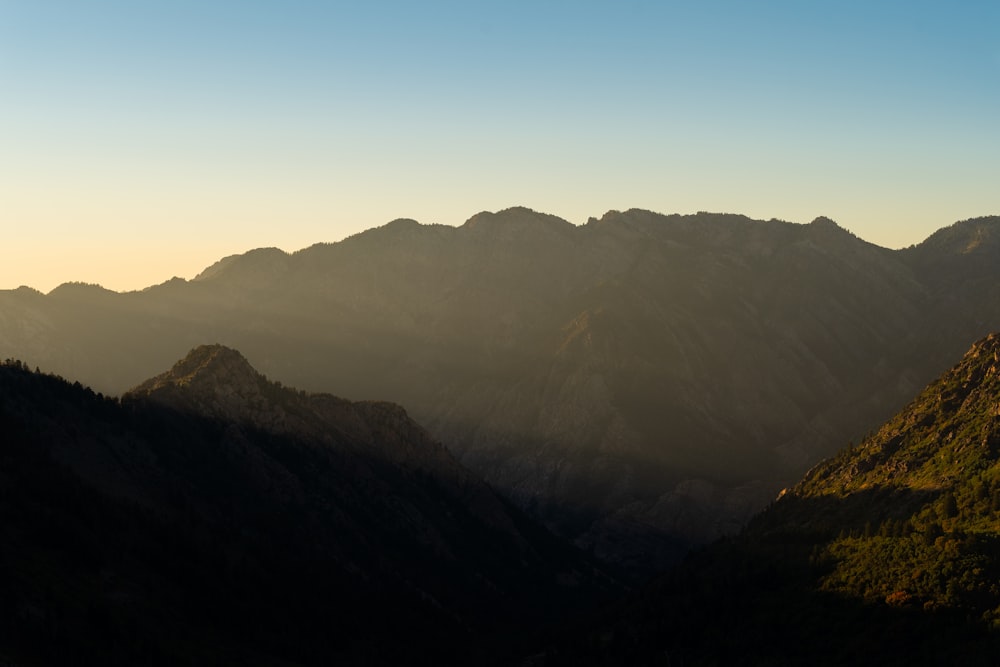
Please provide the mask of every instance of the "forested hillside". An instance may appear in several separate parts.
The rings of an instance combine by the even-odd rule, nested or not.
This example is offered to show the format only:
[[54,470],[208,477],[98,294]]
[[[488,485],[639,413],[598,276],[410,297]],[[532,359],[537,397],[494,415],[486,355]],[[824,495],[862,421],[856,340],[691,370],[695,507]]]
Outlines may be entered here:
[[580,553],[528,519],[461,466],[396,405],[345,400],[281,387],[260,375],[236,351],[210,345],[195,350],[170,370],[117,400],[13,362],[0,365],[0,655],[15,664],[249,664],[268,665],[502,663],[528,650],[553,624],[618,589]]
[[691,555],[681,567],[662,577],[588,627],[589,642],[567,641],[550,655],[547,664],[644,665],[782,664],[993,665],[1000,659],[1000,335],[995,334],[975,344],[958,365],[926,388],[913,402],[871,435],[814,468],[735,538],[724,540]]

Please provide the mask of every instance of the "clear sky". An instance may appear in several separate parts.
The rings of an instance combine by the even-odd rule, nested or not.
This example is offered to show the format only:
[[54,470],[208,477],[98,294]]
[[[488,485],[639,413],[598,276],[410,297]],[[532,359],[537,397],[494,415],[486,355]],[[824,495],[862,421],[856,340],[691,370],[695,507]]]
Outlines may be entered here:
[[581,223],[610,209],[645,208],[661,212],[725,211],[803,223],[825,214],[864,239],[893,248],[919,242],[935,229],[968,217],[1000,213],[1000,1],[794,0],[589,1],[285,0],[0,0],[0,289],[26,284],[46,291],[67,280],[97,282],[115,290],[136,289],[179,275],[188,278],[222,256],[266,245],[292,251],[322,241],[333,241],[399,217],[456,225],[479,211],[523,205]]

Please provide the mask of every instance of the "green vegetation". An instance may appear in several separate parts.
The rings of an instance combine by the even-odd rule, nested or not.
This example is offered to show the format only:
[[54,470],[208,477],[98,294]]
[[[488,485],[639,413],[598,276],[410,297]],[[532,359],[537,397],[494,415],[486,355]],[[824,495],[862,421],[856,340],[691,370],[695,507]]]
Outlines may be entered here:
[[907,408],[863,441],[811,470],[800,484],[787,491],[738,536],[707,548],[590,626],[589,643],[563,644],[552,651],[551,664],[670,665],[857,665],[994,665],[1000,660],[1000,364],[1000,335],[977,342],[959,365],[926,388]]
[[[830,529],[839,523],[842,531],[825,545],[821,556],[834,570],[822,580],[819,589],[897,606],[916,606],[926,609],[956,608],[992,623],[1000,597],[1000,451],[1000,377],[998,373],[1000,340],[994,335],[975,345],[960,365],[929,386],[912,404],[856,448],[849,448],[812,471],[791,493],[800,498],[846,498],[866,490],[878,490],[910,499],[883,507],[857,508],[862,514],[854,516],[842,511],[825,519]],[[863,529],[857,529],[862,517],[867,521]]]

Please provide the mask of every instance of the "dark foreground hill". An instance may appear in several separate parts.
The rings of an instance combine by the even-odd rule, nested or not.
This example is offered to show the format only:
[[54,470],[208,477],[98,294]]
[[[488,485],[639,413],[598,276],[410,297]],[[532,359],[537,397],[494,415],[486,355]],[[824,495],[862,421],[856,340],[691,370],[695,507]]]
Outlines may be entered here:
[[850,665],[1000,665],[1000,335],[992,335],[974,345],[958,365],[927,387],[911,404],[857,446],[850,447],[816,467],[736,537],[691,555],[682,566],[598,621],[589,641],[572,640],[550,655],[547,665]]
[[198,347],[168,372],[137,387],[118,401],[12,362],[0,366],[0,657],[16,664],[257,664],[261,665],[499,663],[529,649],[550,624],[614,588],[573,548],[559,541],[493,493],[394,404],[346,400],[284,388],[259,375],[238,352],[219,346]]
[[888,418],[975,340],[1000,327],[1000,218],[959,222],[911,249],[896,252],[868,244],[824,217],[806,225],[713,214],[665,216],[638,210],[611,212],[582,226],[520,208],[476,215],[459,229],[398,220],[338,243],[317,245],[292,254],[266,248],[222,260],[191,281],[173,280],[137,293],[119,294],[86,285],[65,285],[46,295],[24,289],[0,294],[0,356],[17,357],[115,394],[153,375],[203,340],[217,340],[241,350],[266,373],[306,389],[391,400],[404,406],[467,466],[532,515],[594,553],[638,572],[649,572],[695,544],[738,529],[749,516],[816,462]]

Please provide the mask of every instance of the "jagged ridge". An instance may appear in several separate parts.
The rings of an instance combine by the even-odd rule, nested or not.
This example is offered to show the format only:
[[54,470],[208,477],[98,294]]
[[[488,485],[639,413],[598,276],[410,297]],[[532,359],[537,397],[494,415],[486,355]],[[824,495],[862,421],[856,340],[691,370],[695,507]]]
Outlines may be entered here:
[[664,215],[638,210],[608,213],[599,221],[578,227],[523,208],[482,215],[459,229],[401,220],[333,244],[316,245],[290,255],[266,250],[221,262],[212,278],[169,284],[138,294],[42,298],[0,293],[0,349],[116,393],[166,367],[196,344],[215,339],[261,360],[262,371],[304,388],[397,402],[496,488],[577,543],[638,572],[651,572],[689,546],[738,529],[747,517],[819,460],[886,419],[975,340],[1000,325],[1000,263],[983,243],[971,254],[951,255],[934,245],[896,252],[871,245],[822,218],[807,226],[727,214]]
[[958,365],[929,386],[905,409],[857,447],[846,450],[837,457],[814,467],[791,492],[804,497],[832,494],[841,495],[872,488],[903,488],[919,491],[940,491],[965,482],[971,476],[984,471],[996,464],[1000,446],[1000,334],[992,334],[974,344]]

